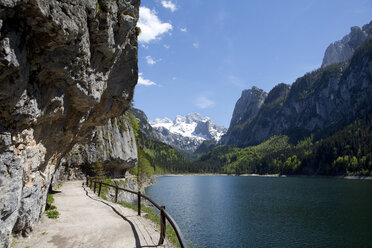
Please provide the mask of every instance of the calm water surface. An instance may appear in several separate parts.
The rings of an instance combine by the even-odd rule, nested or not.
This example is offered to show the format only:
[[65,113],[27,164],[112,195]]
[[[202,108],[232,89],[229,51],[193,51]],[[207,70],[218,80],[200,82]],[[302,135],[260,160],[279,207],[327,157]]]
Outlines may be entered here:
[[158,183],[147,189],[146,193],[157,202],[165,206],[180,227],[186,239],[192,247],[372,247],[372,181],[320,178],[277,178],[255,177],[213,176],[180,176],[168,177],[158,177]]

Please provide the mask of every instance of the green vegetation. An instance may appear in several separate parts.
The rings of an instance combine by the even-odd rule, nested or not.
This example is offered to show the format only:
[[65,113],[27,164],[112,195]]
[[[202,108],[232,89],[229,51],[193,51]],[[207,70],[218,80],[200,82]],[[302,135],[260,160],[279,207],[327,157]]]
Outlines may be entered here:
[[139,127],[139,122],[136,117],[132,114],[128,112],[128,115],[127,113],[128,120],[132,127],[135,137],[139,136],[138,135]]
[[47,202],[45,210],[45,212],[48,217],[48,218],[55,219],[59,217],[59,213],[55,205],[52,205],[53,202],[54,204],[54,198],[52,194],[48,194],[47,197]]
[[234,174],[254,173],[261,174],[291,174],[320,175],[341,175],[372,176],[372,114],[371,114],[356,120],[338,131],[334,131],[326,130],[322,133],[309,135],[296,143],[292,142],[297,139],[292,139],[287,135],[283,135],[275,136],[264,142],[259,145],[245,148],[229,147],[219,146],[204,154],[195,162],[190,167],[195,172],[223,173]]
[[48,194],[47,197],[47,204],[51,204],[54,203],[54,198],[52,194]]
[[[141,204],[141,215],[150,220],[157,225],[157,226],[160,230],[160,216],[151,208],[143,204]],[[173,228],[170,224],[167,223],[166,230],[166,237],[170,242],[178,247],[180,247],[178,239],[176,234]],[[119,202],[122,206],[138,211],[138,207],[137,204],[131,204],[124,202]]]
[[[109,186],[103,184],[101,187],[101,198],[105,200],[109,200],[107,196],[109,192],[110,188]],[[115,185],[111,178],[103,178],[102,181],[104,183],[112,185]]]
[[136,36],[138,37],[140,35],[141,31],[140,27],[137,27],[135,28],[136,32]]
[[143,181],[149,178],[153,175],[154,175],[155,169],[151,164],[148,158],[145,153],[141,147],[138,147],[138,163],[136,167],[131,170],[131,174],[136,175],[137,175],[137,180],[138,188],[142,188],[142,185]]
[[209,141],[207,140],[203,142],[197,149],[194,153],[195,154],[200,154],[205,153],[209,151],[216,146],[213,141]]
[[130,171],[131,173],[138,176],[139,184],[145,179],[154,174],[173,173],[215,173],[238,174],[275,174],[298,175],[320,175],[343,176],[349,175],[362,176],[372,176],[372,113],[346,125],[342,123],[313,134],[303,130],[292,129],[281,135],[274,136],[258,145],[242,148],[231,146],[217,146],[202,154],[193,162],[187,161],[181,152],[163,143],[147,139],[140,131],[137,138],[139,159],[138,166]]
[[302,77],[298,78],[292,86],[289,97],[293,97],[297,100],[303,100],[308,98],[314,95],[319,93],[323,88],[327,87],[329,81],[333,78],[340,78],[342,74],[345,70],[348,64],[347,62],[338,63],[322,68],[321,68],[309,73],[307,73]]
[[93,178],[100,181],[105,179],[105,172],[104,167],[101,162],[97,161],[93,164],[92,171],[94,175]]
[[[142,204],[141,205],[141,210],[142,216],[148,219],[149,219],[156,224],[159,229],[160,229],[160,216],[151,208],[146,205]],[[172,226],[167,223],[166,232],[166,236],[170,241],[170,242],[174,244],[178,247],[180,247],[179,244],[178,239],[174,230]],[[105,200],[109,200],[107,196],[109,192],[109,186],[103,185],[101,187],[101,193],[100,197]],[[132,209],[136,211],[137,213],[138,209],[138,208],[137,204],[132,204],[125,202],[117,202],[124,207]],[[114,181],[110,178],[103,179],[103,182],[109,184],[114,185]],[[94,187],[90,184],[90,188]],[[47,216],[50,218],[53,218],[51,217]]]
[[96,5],[96,9],[98,12],[102,10],[100,3],[97,2]]
[[128,16],[130,16],[134,18],[138,18],[137,14],[134,12],[122,12],[119,14],[123,17]]
[[131,170],[131,174],[138,175],[142,178],[148,178],[155,174],[174,173],[178,173],[188,171],[184,169],[188,163],[182,153],[176,149],[162,142],[156,141],[149,139],[144,135],[140,131],[137,136],[138,158],[138,166]]
[[46,215],[49,217],[47,218],[56,219],[59,217],[59,213],[58,211],[54,209],[55,210],[50,210],[46,211]]
[[117,122],[120,131],[124,132],[128,131],[128,130],[125,118],[124,116],[119,116],[117,119],[118,124]]

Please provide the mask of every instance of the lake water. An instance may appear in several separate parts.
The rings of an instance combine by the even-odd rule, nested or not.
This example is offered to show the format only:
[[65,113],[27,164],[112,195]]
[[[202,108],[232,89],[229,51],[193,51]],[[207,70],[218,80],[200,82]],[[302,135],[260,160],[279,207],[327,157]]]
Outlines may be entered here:
[[283,178],[254,177],[212,176],[165,176],[158,178],[157,184],[147,188],[146,193],[157,202],[166,206],[167,210],[177,222],[191,247],[372,247],[372,181],[322,178],[297,178],[293,177]]

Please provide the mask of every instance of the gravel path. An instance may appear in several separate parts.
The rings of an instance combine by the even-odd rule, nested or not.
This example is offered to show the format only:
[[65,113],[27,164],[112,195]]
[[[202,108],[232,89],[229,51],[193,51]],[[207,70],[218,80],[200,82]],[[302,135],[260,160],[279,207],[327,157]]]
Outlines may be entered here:
[[[90,189],[83,186],[83,181],[70,181],[63,184],[58,193],[54,194],[55,201],[52,205],[56,205],[61,217],[57,219],[49,219],[44,214],[40,222],[28,238],[21,238],[14,241],[12,247],[64,248],[71,247],[156,247],[159,239],[159,232],[154,223],[142,217],[137,216],[137,213],[133,210],[111,202],[105,201],[95,195]],[[160,247],[172,247],[166,239],[165,245]]]

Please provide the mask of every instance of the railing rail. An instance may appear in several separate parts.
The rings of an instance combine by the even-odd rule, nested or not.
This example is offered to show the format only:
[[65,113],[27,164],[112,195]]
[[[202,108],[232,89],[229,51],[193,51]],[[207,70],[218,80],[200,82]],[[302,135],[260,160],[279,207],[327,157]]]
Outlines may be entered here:
[[101,181],[97,181],[91,178],[87,177],[86,182],[86,186],[91,187],[93,183],[93,190],[96,194],[96,189],[98,184],[98,197],[101,193],[102,185],[105,185],[109,187],[115,188],[115,201],[116,203],[119,191],[120,190],[131,193],[137,195],[138,209],[138,215],[141,216],[141,198],[143,198],[151,203],[155,207],[160,211],[160,237],[158,245],[163,245],[165,237],[166,231],[166,219],[170,224],[174,230],[178,239],[179,243],[182,248],[188,248],[187,244],[177,224],[173,218],[167,213],[164,206],[160,206],[149,197],[143,194],[139,190],[138,192],[131,190],[119,187],[115,185],[108,184]]

